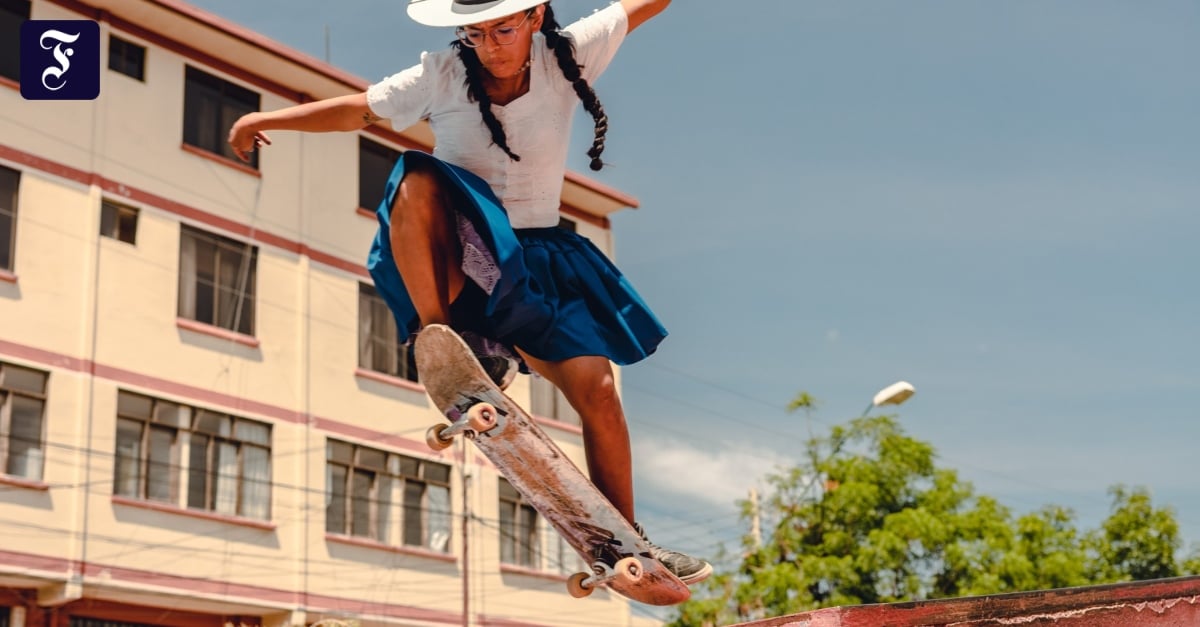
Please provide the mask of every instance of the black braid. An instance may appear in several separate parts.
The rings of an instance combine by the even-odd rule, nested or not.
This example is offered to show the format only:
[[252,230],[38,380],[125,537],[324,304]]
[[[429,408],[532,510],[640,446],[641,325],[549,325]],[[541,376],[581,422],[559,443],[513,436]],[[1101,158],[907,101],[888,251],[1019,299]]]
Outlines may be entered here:
[[451,43],[457,48],[459,57],[466,69],[466,85],[469,99],[478,103],[479,109],[484,122],[491,134],[493,143],[500,147],[513,161],[520,161],[520,157],[512,152],[507,142],[506,134],[500,121],[491,110],[491,102],[483,83],[482,72],[484,68],[475,51],[457,40]]
[[587,154],[591,157],[590,168],[594,171],[599,171],[605,163],[599,158],[605,147],[605,138],[608,128],[608,120],[603,108],[594,90],[581,75],[581,67],[575,59],[573,41],[561,35],[560,29],[549,3],[546,3],[541,31],[545,38],[549,47],[554,51],[558,64],[566,79],[570,81],[585,109],[594,118],[594,140],[591,148]]

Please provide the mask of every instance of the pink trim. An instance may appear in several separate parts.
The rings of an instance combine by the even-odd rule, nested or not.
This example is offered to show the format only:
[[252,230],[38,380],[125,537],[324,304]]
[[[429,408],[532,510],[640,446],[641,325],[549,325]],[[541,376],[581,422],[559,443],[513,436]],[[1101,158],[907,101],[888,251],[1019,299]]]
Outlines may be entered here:
[[111,500],[114,504],[200,519],[225,523],[238,526],[254,528],[266,531],[274,531],[277,527],[276,523],[239,516],[228,515],[202,510],[181,507],[176,505],[138,499],[117,495],[112,495]]
[[317,429],[332,434],[354,439],[367,445],[380,446],[386,446],[424,456],[438,458],[442,460],[459,459],[459,455],[450,449],[439,452],[432,451],[423,441],[419,442],[389,433],[381,432],[323,418],[312,416],[312,426]]
[[399,377],[393,376],[359,367],[355,371],[355,376],[392,386],[424,394],[425,388],[418,383]]
[[19,82],[10,79],[6,77],[0,77],[0,87],[6,87],[14,90],[19,92],[20,88]]
[[361,207],[357,207],[355,211],[358,215],[369,218],[373,220],[377,219],[376,212]]
[[226,407],[236,412],[247,412],[269,417],[294,424],[307,424],[308,418],[305,414],[283,407],[221,393],[142,374],[103,364],[95,364],[92,369],[94,375],[106,379],[206,404]]
[[49,491],[50,485],[41,480],[32,480],[14,476],[0,474],[0,485],[2,485],[44,492]]
[[457,563],[457,557],[451,554],[435,552],[435,551],[407,546],[396,546],[383,543],[372,539],[350,536],[326,532],[325,537],[326,541],[358,547],[423,558],[452,563]]
[[18,283],[18,276],[11,272],[6,270],[0,269],[0,282],[13,283]]
[[76,372],[87,372],[90,368],[90,362],[62,354],[53,352],[0,339],[0,353],[13,357],[46,366],[58,368]]
[[568,423],[554,419],[537,416],[532,416],[535,422],[545,427],[552,428],[556,430],[577,435],[582,435],[583,431],[581,426]]
[[224,156],[183,142],[180,147],[183,151],[205,159],[234,169],[258,178],[262,178],[262,174],[259,170],[237,161],[235,161]]
[[212,325],[184,318],[177,318],[176,323],[177,327],[193,332],[235,342],[242,345],[253,348],[260,348],[261,342],[255,337],[232,331]]
[[548,580],[565,582],[569,577],[558,573],[550,572],[512,564],[501,563],[500,566],[501,573],[525,576]]
[[371,278],[361,261],[350,261],[312,248],[305,244],[270,233],[253,226],[237,222],[161,196],[108,179],[100,175],[86,172],[0,144],[0,158],[85,185],[96,185],[112,197],[154,207],[200,224],[217,228],[238,236],[300,255],[306,255],[315,262],[365,278]]

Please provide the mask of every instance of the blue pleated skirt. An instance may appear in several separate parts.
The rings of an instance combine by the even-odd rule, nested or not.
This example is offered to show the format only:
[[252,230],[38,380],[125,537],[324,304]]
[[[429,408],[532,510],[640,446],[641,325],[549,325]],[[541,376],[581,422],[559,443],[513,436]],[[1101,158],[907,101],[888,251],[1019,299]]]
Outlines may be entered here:
[[470,172],[419,151],[404,152],[389,177],[384,198],[377,210],[379,228],[366,263],[377,290],[393,312],[402,336],[410,339],[420,328],[419,318],[398,271],[390,245],[391,208],[409,161],[419,160],[437,167],[448,183],[459,190],[455,217],[464,253],[464,271],[468,277],[466,288],[451,306],[452,324],[459,332],[469,331],[508,347],[517,347],[540,360],[557,361],[580,356],[603,356],[620,365],[632,364],[652,354],[668,333],[644,301],[611,261],[587,239],[563,228],[512,229],[505,210],[485,181]]

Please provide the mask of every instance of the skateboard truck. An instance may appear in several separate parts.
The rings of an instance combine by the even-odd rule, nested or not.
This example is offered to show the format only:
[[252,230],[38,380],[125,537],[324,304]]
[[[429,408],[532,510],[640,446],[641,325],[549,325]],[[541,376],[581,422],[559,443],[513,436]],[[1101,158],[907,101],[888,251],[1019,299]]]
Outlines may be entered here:
[[644,572],[640,561],[635,557],[627,557],[617,561],[611,566],[602,561],[595,561],[592,565],[593,573],[581,572],[572,575],[567,582],[568,591],[574,598],[582,598],[590,595],[597,586],[611,582],[616,581],[626,585],[632,585],[640,581]]
[[454,437],[461,435],[471,439],[496,427],[498,423],[498,411],[492,404],[485,402],[480,402],[470,406],[464,415],[451,424],[439,423],[432,426],[426,432],[426,444],[435,451],[441,451],[452,445]]

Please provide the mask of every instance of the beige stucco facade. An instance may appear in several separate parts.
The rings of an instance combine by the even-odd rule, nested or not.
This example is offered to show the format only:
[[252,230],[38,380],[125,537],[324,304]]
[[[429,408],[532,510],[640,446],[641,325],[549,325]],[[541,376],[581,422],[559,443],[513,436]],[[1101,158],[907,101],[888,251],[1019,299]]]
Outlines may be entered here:
[[[277,133],[257,172],[182,143],[186,66],[260,93],[262,110],[362,90],[365,82],[173,0],[33,0],[32,19],[93,19],[100,23],[104,55],[110,33],[146,48],[143,81],[103,68],[101,97],[91,102],[25,101],[12,80],[0,78],[0,166],[19,172],[13,267],[0,270],[0,366],[45,373],[41,442],[37,472],[0,474],[0,601],[10,625],[64,625],[78,618],[177,627],[209,625],[304,625],[327,619],[357,620],[366,625],[649,625],[644,612],[603,590],[582,601],[568,597],[552,531],[541,526],[537,564],[523,568],[500,563],[499,476],[469,444],[435,454],[422,443],[425,429],[440,418],[418,385],[359,366],[359,284],[371,284],[362,264],[375,230],[374,217],[358,208],[359,135],[398,150],[428,146],[427,129],[312,135]],[[262,518],[187,506],[189,473],[176,478],[171,499],[154,499],[115,495],[119,397],[124,392],[270,426],[269,516]],[[449,467],[450,538],[445,551],[406,545],[395,528],[382,540],[325,531],[328,490],[327,445],[330,439]],[[236,333],[179,316],[181,232],[186,226],[251,246],[256,250],[253,334]],[[564,215],[604,251],[613,251],[607,214],[636,205],[632,198],[571,173],[564,182]],[[128,206],[138,213],[134,244],[99,235],[104,200]],[[579,427],[547,417],[541,424],[582,467],[583,451]],[[522,376],[509,393],[528,405],[531,382]]]

